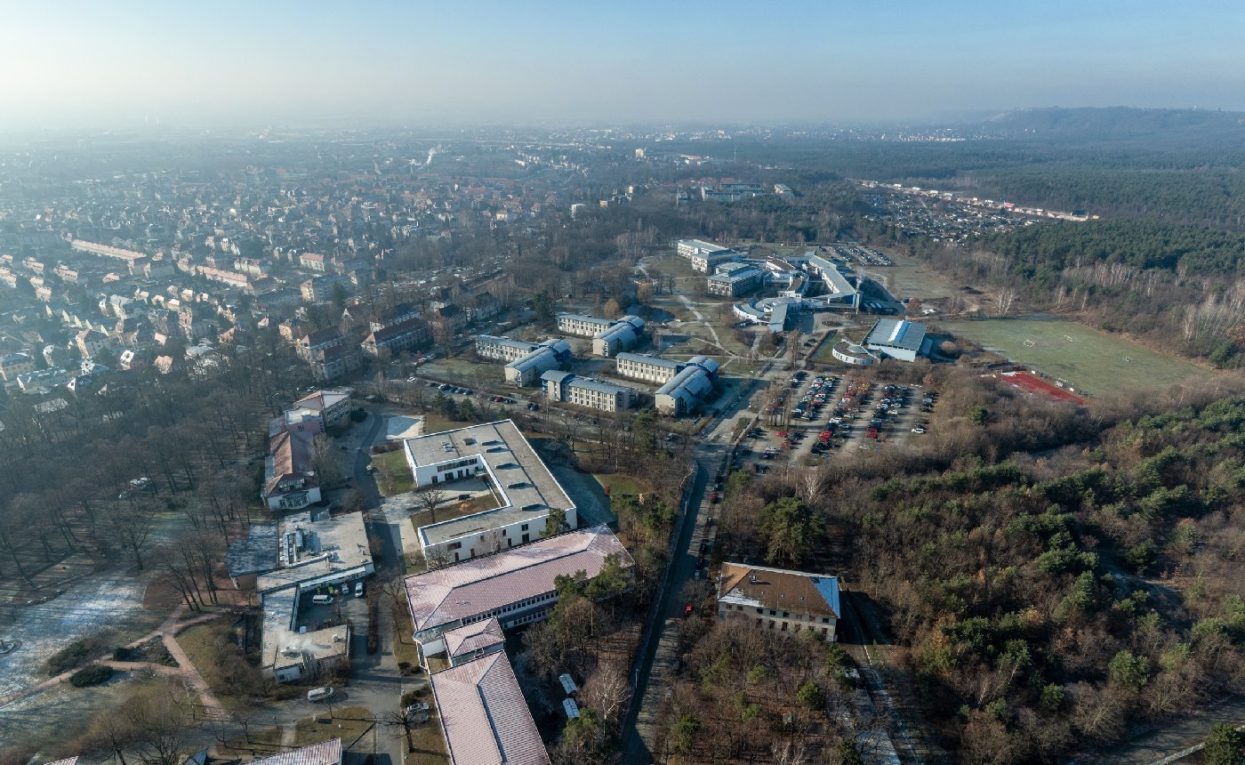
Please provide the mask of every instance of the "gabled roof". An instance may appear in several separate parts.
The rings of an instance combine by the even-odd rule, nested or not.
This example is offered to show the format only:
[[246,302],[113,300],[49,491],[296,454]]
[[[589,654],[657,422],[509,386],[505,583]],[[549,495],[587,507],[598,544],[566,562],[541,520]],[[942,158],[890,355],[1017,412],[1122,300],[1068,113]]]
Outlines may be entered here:
[[453,657],[504,643],[505,638],[499,621],[494,617],[487,620],[472,623],[445,633],[446,651],[449,656]]
[[475,558],[437,570],[408,577],[404,582],[416,632],[425,630],[488,612],[525,599],[553,592],[557,576],[572,576],[581,571],[591,578],[600,572],[608,555],[619,555],[628,567],[632,558],[607,526],[601,525],[540,540],[489,556]]
[[753,603],[764,608],[819,615],[833,615],[837,620],[841,613],[838,581],[836,577],[746,564],[723,563],[720,570],[718,593],[719,599],[728,597]]
[[509,661],[502,651],[460,665],[431,676],[431,683],[451,763],[458,765],[547,765],[549,758]]
[[339,765],[342,761],[342,743],[340,738],[335,738],[321,743],[284,752],[264,758],[254,760],[250,765]]

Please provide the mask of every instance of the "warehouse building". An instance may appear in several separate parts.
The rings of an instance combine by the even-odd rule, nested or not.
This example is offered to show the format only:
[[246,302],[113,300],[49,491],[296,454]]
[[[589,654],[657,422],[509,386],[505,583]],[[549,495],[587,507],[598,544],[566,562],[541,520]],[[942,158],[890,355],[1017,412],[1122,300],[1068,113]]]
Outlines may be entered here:
[[620,352],[635,347],[642,338],[645,327],[645,320],[628,314],[604,330],[593,336],[593,355],[609,358]]
[[[576,507],[557,480],[511,420],[504,420],[425,435],[403,441],[404,454],[417,488],[445,485],[447,494],[455,494],[454,482],[484,482],[484,490],[475,492],[478,497],[491,493],[494,503],[491,508],[422,526],[416,531],[425,559],[452,563],[505,550],[545,537],[549,531],[548,520],[554,510],[562,512],[564,527],[573,529],[579,524]],[[468,483],[460,486],[466,492]]]
[[616,357],[616,372],[621,376],[660,385],[668,381],[676,375],[681,367],[679,362],[646,354],[620,353]]
[[658,412],[668,416],[677,416],[695,411],[706,397],[713,391],[718,371],[718,362],[705,356],[696,356],[683,364],[681,370],[658,390],[655,395],[655,405]]
[[521,387],[525,387],[539,380],[542,373],[559,367],[570,359],[571,349],[567,341],[560,339],[551,339],[540,343],[525,355],[507,364],[504,370],[505,379],[507,383]]
[[866,336],[862,345],[881,356],[911,362],[915,361],[918,356],[928,355],[933,341],[927,334],[926,326],[921,323],[898,319],[878,319]]
[[607,412],[612,412],[631,408],[633,400],[633,389],[588,377],[581,377],[568,372],[554,370],[542,373],[541,380],[548,398],[553,401],[563,402]]

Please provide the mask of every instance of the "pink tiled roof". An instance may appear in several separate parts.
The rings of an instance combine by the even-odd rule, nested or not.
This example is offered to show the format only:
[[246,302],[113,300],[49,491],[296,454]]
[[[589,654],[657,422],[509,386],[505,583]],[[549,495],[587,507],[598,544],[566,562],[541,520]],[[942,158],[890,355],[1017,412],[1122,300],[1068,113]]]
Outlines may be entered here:
[[474,559],[406,579],[405,585],[416,632],[485,613],[522,600],[554,591],[556,577],[571,576],[582,570],[589,577],[597,576],[609,554],[619,555],[627,566],[632,562],[628,553],[607,526],[601,525],[544,539],[493,555]]
[[451,760],[455,765],[547,765],[550,761],[509,661],[504,653],[495,653],[432,675],[431,682]]
[[261,759],[254,760],[250,765],[339,765],[342,761],[342,744],[340,738],[335,738],[321,743],[292,750]]
[[446,644],[447,654],[451,657],[483,649],[504,642],[504,635],[500,624],[495,617],[487,620],[473,623],[447,632],[444,637]]

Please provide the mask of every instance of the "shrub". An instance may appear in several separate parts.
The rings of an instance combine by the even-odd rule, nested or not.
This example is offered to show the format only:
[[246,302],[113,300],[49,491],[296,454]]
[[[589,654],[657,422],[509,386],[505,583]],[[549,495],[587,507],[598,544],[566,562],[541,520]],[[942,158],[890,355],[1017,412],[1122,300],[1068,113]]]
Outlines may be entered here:
[[70,678],[70,683],[75,687],[87,687],[102,684],[111,678],[115,671],[111,667],[100,664],[92,664],[74,673]]

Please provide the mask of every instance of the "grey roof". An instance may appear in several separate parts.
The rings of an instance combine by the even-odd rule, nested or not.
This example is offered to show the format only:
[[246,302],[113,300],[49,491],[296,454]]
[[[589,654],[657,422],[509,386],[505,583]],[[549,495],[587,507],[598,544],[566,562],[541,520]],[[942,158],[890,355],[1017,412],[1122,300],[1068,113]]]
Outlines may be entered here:
[[405,442],[407,450],[417,465],[431,465],[477,456],[487,467],[503,504],[497,508],[421,527],[419,533],[429,543],[436,544],[478,531],[505,526],[524,518],[535,520],[547,516],[550,507],[568,511],[575,506],[562,487],[511,420],[504,420],[425,435]]
[[550,370],[542,373],[540,379],[545,382],[556,382],[561,383],[566,381],[567,379],[575,376],[573,373],[559,370]]
[[573,379],[568,383],[572,387],[576,387],[611,394],[623,393],[628,392],[629,388],[593,378],[573,376]]
[[249,528],[247,536],[230,544],[225,556],[228,575],[232,577],[262,573],[273,570],[277,567],[278,529],[277,523],[255,524]]
[[867,347],[879,346],[919,352],[925,339],[926,331],[926,326],[921,323],[889,318],[878,320],[871,329],[865,338],[863,344]]

